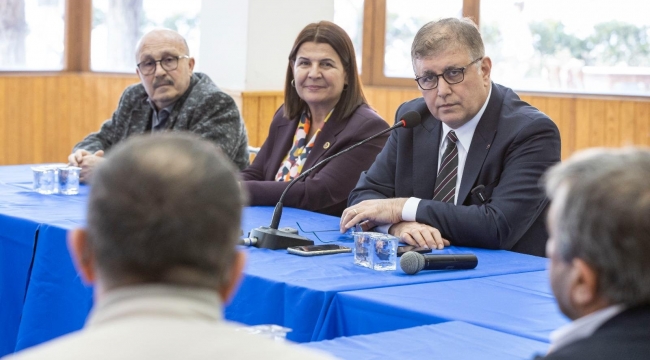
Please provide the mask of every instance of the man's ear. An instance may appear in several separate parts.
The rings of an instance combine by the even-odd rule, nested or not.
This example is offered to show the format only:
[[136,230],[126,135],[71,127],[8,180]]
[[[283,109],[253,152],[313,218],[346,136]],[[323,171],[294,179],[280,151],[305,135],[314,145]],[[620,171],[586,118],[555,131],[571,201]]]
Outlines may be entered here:
[[235,258],[229,273],[229,278],[226,284],[219,290],[222,300],[225,304],[229,303],[239,286],[240,281],[242,276],[244,267],[246,262],[246,254],[237,250],[235,253]]
[[195,64],[195,59],[192,57],[191,56],[188,60],[188,64],[191,72],[192,71],[193,71]]
[[491,86],[490,79],[492,65],[491,58],[487,56],[485,56],[481,61],[481,70],[484,81],[486,81],[487,86]]
[[604,301],[598,294],[598,275],[594,269],[587,263],[583,260],[575,257],[572,261],[573,271],[574,271],[573,282],[570,289],[571,293],[571,300],[575,308],[582,312],[581,316],[584,316],[602,308],[608,305]]
[[77,271],[86,285],[91,285],[96,281],[95,262],[95,258],[87,240],[87,232],[83,229],[79,228],[68,232],[68,248]]

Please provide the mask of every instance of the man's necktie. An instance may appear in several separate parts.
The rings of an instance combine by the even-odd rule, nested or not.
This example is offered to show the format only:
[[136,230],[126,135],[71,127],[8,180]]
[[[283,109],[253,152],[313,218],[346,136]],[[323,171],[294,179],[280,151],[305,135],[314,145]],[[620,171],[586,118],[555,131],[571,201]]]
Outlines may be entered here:
[[458,139],[453,130],[447,134],[448,143],[442,158],[437,177],[435,187],[433,200],[454,203],[458,166],[458,151],[456,143]]

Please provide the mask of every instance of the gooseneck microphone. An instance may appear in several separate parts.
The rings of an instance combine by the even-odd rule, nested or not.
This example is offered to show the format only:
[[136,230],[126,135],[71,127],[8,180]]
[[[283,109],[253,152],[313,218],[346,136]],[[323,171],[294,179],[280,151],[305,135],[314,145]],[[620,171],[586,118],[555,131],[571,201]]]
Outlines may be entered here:
[[424,270],[447,270],[470,269],[474,269],[478,263],[477,257],[473,254],[448,254],[438,255],[428,254],[424,255],[413,251],[408,251],[400,258],[400,268],[407,274],[412,275]]
[[421,120],[420,114],[415,111],[409,111],[402,116],[400,120],[391,127],[367,138],[345,149],[322,160],[303,172],[289,183],[281,195],[279,200],[275,208],[270,226],[266,227],[260,227],[250,230],[248,239],[239,243],[242,245],[255,246],[260,248],[277,249],[285,249],[288,247],[295,246],[314,245],[313,241],[301,236],[294,232],[283,229],[278,229],[283,208],[283,201],[290,188],[297,182],[303,179],[313,171],[322,165],[339,156],[380,136],[397,128],[403,127],[408,128],[412,128],[420,124]]

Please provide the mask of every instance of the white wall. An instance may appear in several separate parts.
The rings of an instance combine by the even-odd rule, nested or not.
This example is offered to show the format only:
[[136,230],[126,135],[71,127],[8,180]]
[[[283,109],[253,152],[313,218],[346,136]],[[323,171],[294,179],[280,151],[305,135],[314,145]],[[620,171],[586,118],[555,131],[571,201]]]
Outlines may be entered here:
[[334,0],[203,0],[201,15],[201,42],[200,47],[201,69],[211,77],[222,89],[230,91],[244,91],[283,90],[288,54],[295,39],[302,28],[309,23],[324,20],[332,21],[334,12]]

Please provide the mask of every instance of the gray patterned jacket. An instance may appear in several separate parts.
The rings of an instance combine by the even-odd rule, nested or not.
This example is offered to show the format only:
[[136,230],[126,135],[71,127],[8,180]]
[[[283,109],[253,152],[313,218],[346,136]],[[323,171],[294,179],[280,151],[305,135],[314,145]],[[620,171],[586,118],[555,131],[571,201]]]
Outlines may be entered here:
[[[233,99],[218,88],[207,75],[200,73],[193,73],[189,88],[185,93],[174,105],[170,115],[165,125],[165,130],[187,130],[198,134],[217,143],[236,165],[239,169],[243,169],[249,164],[248,143],[246,130]],[[153,110],[147,101],[148,96],[142,84],[135,84],[130,86],[125,90],[111,119],[105,121],[98,132],[92,133],[75,145],[73,152],[79,149],[83,149],[92,152],[100,150],[108,151],[112,146],[132,135],[144,133],[150,131]]]

